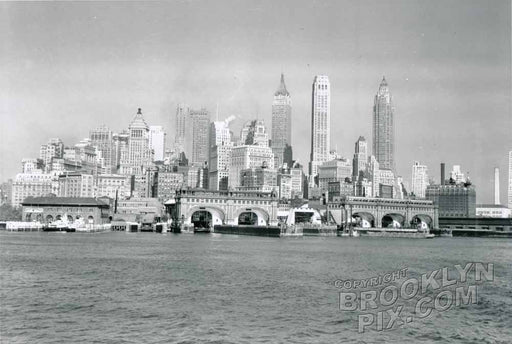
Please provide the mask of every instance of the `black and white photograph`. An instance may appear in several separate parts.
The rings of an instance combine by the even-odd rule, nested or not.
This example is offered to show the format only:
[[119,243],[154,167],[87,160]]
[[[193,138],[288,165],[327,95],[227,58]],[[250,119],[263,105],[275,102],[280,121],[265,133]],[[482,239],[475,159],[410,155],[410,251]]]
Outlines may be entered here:
[[510,344],[512,335],[512,0],[294,0],[40,1],[0,1],[0,344],[137,343],[287,344],[380,343]]

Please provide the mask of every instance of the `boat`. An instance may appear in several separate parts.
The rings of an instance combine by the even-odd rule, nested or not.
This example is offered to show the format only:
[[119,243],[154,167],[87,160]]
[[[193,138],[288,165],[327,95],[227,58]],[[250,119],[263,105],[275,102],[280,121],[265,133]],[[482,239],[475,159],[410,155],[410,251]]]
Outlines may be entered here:
[[208,226],[194,226],[194,233],[209,233],[211,232],[211,228]]
[[360,227],[355,229],[361,236],[382,237],[407,238],[423,238],[430,239],[434,237],[434,234],[432,234],[427,230],[422,230],[411,228],[382,228],[364,227]]

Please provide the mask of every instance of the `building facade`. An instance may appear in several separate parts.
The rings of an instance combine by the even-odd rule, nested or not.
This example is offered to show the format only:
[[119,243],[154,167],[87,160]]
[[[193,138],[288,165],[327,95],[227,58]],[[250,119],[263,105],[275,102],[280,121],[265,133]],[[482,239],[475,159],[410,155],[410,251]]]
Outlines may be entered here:
[[160,202],[164,202],[174,197],[176,190],[181,189],[184,185],[185,178],[183,173],[175,172],[159,171],[157,175],[157,191],[156,196]]
[[52,193],[57,190],[58,192],[58,185],[53,174],[43,173],[40,171],[29,173],[21,173],[17,174],[12,183],[12,196],[11,198],[12,206],[17,207],[28,197],[38,197],[45,196]]
[[177,105],[175,120],[175,139],[174,146],[175,144],[175,149],[178,154],[185,151],[185,145],[186,131],[187,121],[190,111],[190,107],[186,104],[181,103]]
[[255,168],[251,168],[240,170],[240,185],[236,190],[247,191],[256,191],[265,192],[278,191],[278,174],[275,169],[271,169],[260,167]]
[[208,161],[209,151],[209,141],[210,119],[210,114],[206,109],[202,108],[201,110],[190,110],[189,114],[186,121],[185,134],[186,132],[184,145],[186,157],[188,158],[190,164],[203,164]]
[[381,168],[389,169],[395,172],[395,145],[394,122],[394,110],[391,93],[390,93],[386,79],[384,77],[374,100],[373,117],[373,154],[379,163]]
[[165,139],[166,135],[162,126],[149,126],[149,145],[153,152],[153,161],[164,161],[165,147]]
[[428,183],[428,169],[426,165],[421,165],[419,161],[414,161],[412,167],[412,182],[411,191],[416,197],[421,198],[425,198],[425,193]]
[[290,167],[292,157],[286,156],[286,162],[285,159],[285,150],[287,146],[291,146],[291,98],[289,93],[286,88],[283,74],[281,74],[281,79],[279,87],[274,94],[274,98],[272,104],[272,123],[271,144],[274,154],[275,160],[275,166],[280,167],[285,161]]
[[97,176],[96,193],[96,197],[108,197],[112,199],[118,198],[119,199],[124,199],[130,197],[131,187],[131,177],[125,175],[111,174],[102,174]]
[[439,217],[476,217],[476,192],[474,187],[466,182],[466,184],[460,183],[459,184],[451,183],[452,184],[438,185],[428,185],[426,191],[426,199],[431,200],[438,206],[439,212]]
[[90,198],[95,196],[95,181],[93,175],[79,172],[67,172],[58,176],[59,190],[59,197],[70,197],[74,198],[79,197],[86,197]]
[[115,172],[117,163],[116,159],[116,155],[114,143],[114,134],[107,126],[101,126],[95,129],[94,129],[89,132],[89,138],[92,146],[97,148],[96,149],[100,152],[104,162],[105,172],[107,173],[111,173]]
[[319,186],[322,191],[327,191],[329,182],[333,182],[344,181],[347,179],[351,180],[353,169],[352,163],[349,159],[342,158],[333,160],[324,163],[318,167],[318,182]]
[[233,147],[231,155],[231,162],[229,170],[229,187],[234,188],[240,186],[240,172],[245,169],[261,167],[265,167],[269,169],[274,169],[274,156],[271,148],[267,146],[255,145],[244,145],[242,146],[237,146]]
[[361,173],[365,174],[367,167],[368,154],[367,147],[367,143],[364,137],[360,136],[358,140],[356,141],[355,146],[355,151],[353,160],[353,164],[352,181],[354,182],[358,180]]
[[144,174],[146,169],[152,164],[152,153],[149,144],[149,127],[145,121],[140,108],[128,128],[129,136],[127,151],[122,152],[121,161],[121,169],[120,173],[126,175],[140,175]]
[[506,206],[497,204],[476,204],[476,216],[479,217],[503,218],[508,218],[512,216],[512,210]]
[[318,167],[324,162],[330,160],[330,83],[328,77],[324,75],[319,75],[315,77],[312,87],[312,111],[311,134],[311,147],[309,171],[310,179],[311,183],[314,183],[314,178],[318,173]]
[[51,171],[51,165],[53,158],[62,158],[64,153],[64,145],[61,139],[57,138],[50,138],[47,144],[43,144],[40,148],[40,158],[45,166],[45,171],[47,172]]
[[69,222],[73,222],[78,219],[82,219],[90,224],[105,224],[110,222],[110,205],[94,198],[81,198],[59,197],[31,197],[22,202],[22,215],[24,221],[37,221],[43,223],[50,223],[57,220],[66,220]]

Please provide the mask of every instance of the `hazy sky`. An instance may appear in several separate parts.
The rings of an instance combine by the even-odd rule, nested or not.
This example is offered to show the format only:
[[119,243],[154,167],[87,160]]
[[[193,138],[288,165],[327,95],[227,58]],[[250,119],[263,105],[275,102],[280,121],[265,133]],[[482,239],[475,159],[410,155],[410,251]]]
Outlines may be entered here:
[[51,137],[61,137],[68,146],[87,136],[90,129],[104,123],[116,131],[126,128],[140,106],[148,123],[166,127],[168,143],[174,138],[174,119],[176,103],[185,102],[196,108],[206,106],[214,116],[217,102],[221,119],[233,114],[240,118],[231,125],[236,134],[244,121],[257,117],[266,121],[270,133],[272,99],[282,71],[292,98],[292,143],[295,157],[307,167],[310,146],[311,86],[315,74],[327,74],[331,82],[331,145],[344,156],[352,158],[355,142],[361,134],[371,141],[373,99],[384,74],[394,98],[396,130],[396,156],[398,171],[409,182],[414,159],[428,165],[431,175],[439,181],[439,162],[461,165],[464,172],[468,171],[477,189],[477,202],[493,202],[494,166],[501,169],[501,201],[506,202],[507,154],[512,148],[511,80],[511,1],[198,1],[78,3],[0,3],[0,182],[10,178],[20,171],[22,157],[38,157],[39,147]]

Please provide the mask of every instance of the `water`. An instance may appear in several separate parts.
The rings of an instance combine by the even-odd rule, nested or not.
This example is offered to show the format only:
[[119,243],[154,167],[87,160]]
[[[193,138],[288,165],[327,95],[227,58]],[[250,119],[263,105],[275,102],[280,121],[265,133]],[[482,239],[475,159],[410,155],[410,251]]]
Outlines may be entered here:
[[[238,236],[136,233],[2,233],[0,237],[1,315],[0,327],[1,343],[385,343],[435,343],[512,343],[512,241],[504,239],[454,238],[426,240],[374,238],[272,238]],[[358,332],[357,315],[365,312],[344,312],[339,309],[339,290],[332,283],[337,279],[363,279],[408,266],[408,277],[471,261],[494,262],[495,281],[481,282],[478,287],[478,304],[456,307],[387,331],[366,330],[363,334]]]

